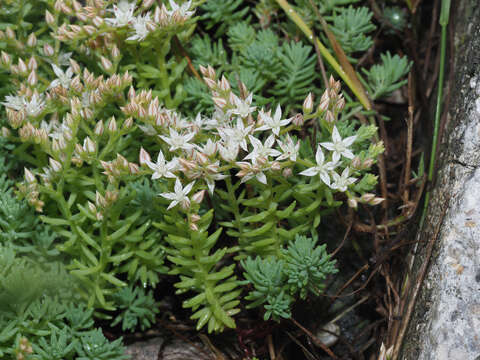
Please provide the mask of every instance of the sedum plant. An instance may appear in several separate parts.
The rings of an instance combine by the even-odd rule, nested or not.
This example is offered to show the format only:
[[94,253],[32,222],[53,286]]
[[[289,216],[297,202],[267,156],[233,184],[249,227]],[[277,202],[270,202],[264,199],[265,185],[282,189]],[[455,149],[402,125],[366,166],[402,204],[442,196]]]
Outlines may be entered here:
[[[190,309],[199,329],[205,325],[210,332],[236,327],[234,317],[240,310],[245,279],[259,292],[258,273],[283,290],[279,296],[262,299],[247,295],[254,305],[265,305],[267,319],[287,317],[296,298],[321,291],[323,277],[336,272],[324,248],[315,244],[322,218],[344,204],[356,208],[359,203],[375,205],[383,201],[372,193],[378,180],[371,170],[384,145],[372,142],[377,130],[375,126],[362,124],[352,116],[356,106],[346,102],[339,85],[332,77],[317,102],[308,90],[316,61],[309,47],[297,42],[281,42],[271,30],[258,31],[244,22],[228,28],[229,46],[237,52],[231,58],[251,68],[269,65],[272,71],[252,76],[226,68],[203,67],[194,59],[210,92],[204,113],[183,114],[176,108],[182,98],[181,78],[186,63],[169,53],[176,38],[184,41],[189,35],[193,13],[192,2],[161,4],[150,1],[137,2],[69,1],[46,1],[45,25],[55,36],[32,44],[29,54],[2,52],[1,69],[10,73],[15,90],[3,99],[7,124],[1,132],[13,146],[10,154],[25,164],[23,181],[17,184],[17,194],[36,210],[37,218],[55,234],[53,243],[69,274],[77,280],[77,292],[88,308],[95,308],[95,314],[131,330],[138,325],[146,329],[154,320],[153,299],[135,286],[154,287],[167,276],[173,276],[184,307]],[[79,353],[80,358],[117,356],[96,330],[69,347],[61,330],[44,334],[51,340],[42,349],[51,343]],[[13,221],[12,232],[26,236],[30,230]],[[222,43],[205,55],[214,59]],[[269,100],[262,89],[272,84]],[[11,29],[12,40],[21,38]],[[99,344],[92,351],[90,343]],[[269,59],[269,51],[277,55]]]

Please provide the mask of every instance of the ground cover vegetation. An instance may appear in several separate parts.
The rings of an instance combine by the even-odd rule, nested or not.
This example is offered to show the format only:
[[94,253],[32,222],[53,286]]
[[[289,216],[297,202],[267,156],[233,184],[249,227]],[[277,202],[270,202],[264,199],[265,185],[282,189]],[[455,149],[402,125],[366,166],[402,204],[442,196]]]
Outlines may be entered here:
[[[5,0],[0,9],[0,126],[0,357],[19,359],[125,359],[121,336],[144,332],[173,319],[216,337],[236,333],[237,339],[231,341],[240,358],[269,358],[263,345],[252,335],[252,321],[265,323],[271,348],[273,331],[290,322],[312,339],[312,334],[294,318],[302,307],[326,308],[329,286],[346,271],[336,257],[343,238],[329,226],[336,217],[349,222],[346,239],[352,229],[365,233],[388,233],[388,223],[399,224],[411,216],[413,206],[408,193],[402,197],[407,212],[390,211],[384,154],[385,122],[395,115],[384,110],[405,87],[412,62],[393,46],[375,46],[380,35],[398,41],[398,35],[407,30],[409,9],[401,2],[387,2],[379,15],[377,6],[359,0],[233,1],[201,1]],[[353,241],[353,252],[361,260],[365,251],[380,251],[378,237],[372,250]],[[422,179],[422,160],[412,182],[408,166],[406,183],[412,187]],[[167,312],[159,305],[168,296],[172,304]],[[335,356],[325,343],[319,344],[329,356]],[[383,229],[371,220],[383,216]],[[336,56],[323,58],[325,51]]]

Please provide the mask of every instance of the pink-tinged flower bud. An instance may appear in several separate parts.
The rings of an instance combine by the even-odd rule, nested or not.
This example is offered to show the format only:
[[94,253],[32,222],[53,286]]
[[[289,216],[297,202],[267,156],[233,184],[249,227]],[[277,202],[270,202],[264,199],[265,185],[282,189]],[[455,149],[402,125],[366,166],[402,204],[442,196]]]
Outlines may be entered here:
[[47,10],[45,13],[45,19],[46,23],[50,26],[54,25],[55,21],[55,19],[53,15]]
[[99,120],[95,126],[94,131],[94,133],[95,135],[100,136],[104,133],[104,125],[102,120]]
[[76,0],[72,0],[72,6],[76,13],[80,12],[83,9],[81,4]]
[[217,97],[213,97],[212,99],[215,105],[222,109],[226,106],[227,103],[225,99],[223,98]]
[[371,202],[370,200],[369,204],[374,206],[379,204],[383,202],[386,199],[379,197],[374,198]]
[[199,221],[202,218],[197,214],[193,214],[190,216],[190,220],[195,223]]
[[61,137],[60,137],[58,141],[60,149],[61,150],[65,150],[67,147],[68,146],[63,136]]
[[140,165],[144,166],[145,165],[149,162],[151,162],[151,158],[148,152],[141,147],[139,157],[139,161]]
[[2,127],[1,130],[1,136],[4,137],[9,137],[11,135],[11,131],[7,128],[6,127]]
[[88,120],[92,119],[94,114],[93,115],[93,110],[92,110],[89,108],[83,108],[81,112],[83,117]]
[[309,114],[312,112],[313,108],[313,94],[310,92],[305,99],[303,105],[303,111],[305,115]]
[[34,33],[32,33],[28,36],[27,41],[27,46],[32,48],[36,46],[37,42],[37,39]]
[[192,201],[193,201],[198,204],[202,203],[203,200],[205,195],[206,190],[202,190],[196,193],[192,196]]
[[121,54],[119,48],[115,45],[114,45],[111,50],[111,55],[114,61],[119,61],[120,59]]
[[374,199],[375,197],[375,195],[371,193],[366,193],[361,196],[361,201],[367,203],[368,203]]
[[199,230],[198,225],[194,223],[190,223],[189,226],[190,230],[194,231],[198,231]]
[[336,106],[336,110],[339,112],[343,110],[345,106],[345,99],[342,97],[338,99],[335,106]]
[[104,22],[104,20],[99,16],[95,16],[92,21],[93,23],[97,28],[101,26]]
[[129,164],[125,157],[117,153],[117,156],[116,161],[119,166],[124,170],[128,169],[128,164]]
[[370,159],[366,159],[363,163],[362,166],[364,169],[368,169],[369,168],[374,164],[374,160],[369,158]]
[[132,87],[134,86],[130,86],[128,93],[128,98],[131,100],[136,97],[136,93],[134,88]]
[[55,139],[53,139],[52,142],[52,151],[56,153],[60,151],[60,147],[58,141]]
[[130,172],[130,174],[134,175],[139,173],[140,170],[138,165],[134,163],[129,163],[128,167]]
[[90,155],[95,153],[96,149],[96,146],[94,142],[88,137],[87,136],[84,140],[84,142],[83,147],[86,153]]
[[186,211],[187,210],[190,208],[191,202],[190,204],[190,200],[187,196],[187,198],[184,198],[180,203],[181,208]]
[[5,31],[6,36],[7,38],[12,40],[15,39],[15,34],[13,30],[9,27],[7,27]]
[[229,82],[223,74],[220,83],[220,89],[224,90],[222,91],[227,91],[231,89],[230,84]]
[[330,124],[334,123],[335,121],[335,117],[333,113],[331,112],[333,111],[327,110],[325,114],[325,121]]
[[285,168],[282,173],[283,177],[287,178],[291,176],[292,176],[293,173],[291,168]]
[[277,161],[273,161],[275,162],[272,162],[271,166],[271,170],[274,171],[280,171],[282,169],[281,164]]
[[19,73],[22,75],[26,75],[28,71],[28,69],[24,61],[20,58],[19,57],[18,65]]
[[216,84],[215,80],[205,77],[204,76],[204,80],[206,84],[209,88],[213,90],[217,88],[217,82]]
[[353,158],[351,165],[355,168],[359,169],[361,166],[361,159],[357,156]]
[[133,125],[133,118],[131,117],[129,117],[124,121],[123,126],[126,129],[130,129]]
[[207,68],[206,68],[202,65],[199,66],[199,67],[201,74],[205,77],[209,76],[208,75],[208,71]]
[[355,209],[359,208],[358,207],[358,201],[354,198],[349,198],[347,201],[349,207]]
[[36,183],[36,179],[32,172],[31,172],[26,168],[24,168],[24,173],[25,171],[24,177],[26,181],[30,184]]
[[304,118],[302,114],[298,113],[293,117],[292,122],[295,126],[303,126],[304,122]]
[[97,211],[96,207],[92,202],[88,201],[87,204],[89,210],[92,214],[96,215]]
[[75,74],[80,74],[81,72],[81,70],[79,64],[74,60],[69,58],[70,66]]
[[12,65],[14,64],[10,65],[10,71],[11,73],[16,75],[19,74],[19,70],[17,65]]
[[85,151],[83,147],[79,144],[77,143],[75,146],[75,151],[77,155],[81,156]]
[[104,197],[97,191],[96,190],[96,195],[95,202],[97,207],[102,207],[102,208],[106,207],[107,203]]
[[112,134],[117,132],[117,124],[114,116],[113,115],[109,122],[107,126],[107,130]]
[[90,25],[86,25],[84,26],[83,27],[83,31],[85,31],[88,35],[92,36],[91,35],[95,34],[97,30],[94,26]]
[[54,172],[60,172],[62,168],[62,167],[61,163],[56,160],[52,158],[49,158],[50,167],[51,167]]
[[142,4],[142,6],[144,9],[148,9],[154,4],[155,0],[144,0]]
[[216,73],[212,66],[210,65],[208,65],[207,70],[207,74],[209,78],[214,79],[216,78]]
[[101,58],[101,64],[105,71],[110,72],[112,70],[113,66],[113,65],[110,60],[109,60],[103,56]]
[[29,75],[27,79],[27,83],[31,86],[33,86],[37,84],[38,80],[38,78],[35,70],[32,70]]
[[36,70],[38,68],[38,64],[34,56],[33,56],[29,59],[28,64],[28,69],[32,70]]
[[11,58],[6,52],[2,51],[1,54],[1,63],[6,67],[10,66],[11,64]]
[[44,43],[43,49],[44,55],[50,57],[54,55],[54,49],[51,45],[46,43],[45,45]]

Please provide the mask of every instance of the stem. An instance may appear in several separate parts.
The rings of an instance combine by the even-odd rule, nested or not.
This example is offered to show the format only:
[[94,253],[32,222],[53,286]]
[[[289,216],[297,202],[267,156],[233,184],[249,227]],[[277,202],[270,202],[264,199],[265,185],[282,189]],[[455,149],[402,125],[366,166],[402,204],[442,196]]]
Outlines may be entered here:
[[239,239],[238,237],[239,242],[239,246],[242,242],[242,235],[244,232],[243,223],[240,221],[241,217],[240,210],[238,204],[237,199],[235,195],[235,191],[234,187],[231,182],[230,177],[227,177],[225,180],[227,187],[227,191],[229,198],[230,205],[232,206],[234,217],[234,222],[237,229],[240,234]]
[[[437,99],[435,117],[434,126],[434,130],[431,153],[428,173],[427,178],[427,183],[432,184],[433,177],[435,168],[435,164],[438,140],[438,135],[440,123],[440,119],[442,112],[443,85],[444,81],[446,51],[447,33],[447,29],[449,18],[450,0],[442,0],[442,7],[439,21],[442,28],[441,35],[440,64]],[[431,194],[430,185],[426,192],[424,205],[420,222],[420,228],[423,226]]]

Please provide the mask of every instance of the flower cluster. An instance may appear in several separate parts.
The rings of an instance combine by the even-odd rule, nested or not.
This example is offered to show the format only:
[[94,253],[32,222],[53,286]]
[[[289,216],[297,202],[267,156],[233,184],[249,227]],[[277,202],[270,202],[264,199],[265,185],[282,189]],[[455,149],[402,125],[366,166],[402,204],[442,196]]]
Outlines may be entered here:
[[[194,188],[198,190],[204,189],[213,194],[216,182],[231,176],[232,172],[244,182],[255,180],[264,185],[268,185],[269,178],[290,176],[297,171],[300,176],[317,177],[327,186],[336,191],[346,193],[350,199],[354,197],[348,190],[358,179],[360,175],[358,163],[361,159],[353,153],[357,135],[342,137],[335,123],[336,118],[343,107],[344,101],[339,92],[339,83],[331,80],[332,88],[326,90],[316,114],[322,114],[328,125],[326,136],[330,141],[319,142],[315,157],[316,165],[307,158],[299,158],[300,143],[292,133],[301,129],[304,122],[302,113],[288,118],[283,117],[281,106],[277,106],[273,112],[264,108],[258,109],[253,104],[253,94],[248,92],[244,84],[240,84],[241,95],[234,94],[228,81],[223,75],[218,81],[212,67],[201,67],[206,83],[212,91],[212,97],[215,104],[215,111],[211,117],[204,117],[199,113],[194,120],[189,120],[174,111],[161,107],[157,98],[152,98],[151,92],[143,92],[137,95],[133,89],[129,92],[130,102],[122,108],[126,116],[133,116],[142,122],[141,129],[149,136],[155,136],[160,140],[161,146],[156,163],[151,161],[150,154],[143,148],[140,153],[140,164],[147,170],[152,171],[152,179],[175,179],[175,191],[171,193],[161,193],[163,197],[171,200],[169,208],[180,204],[185,211],[191,203],[188,196]],[[373,165],[373,158],[363,160],[364,170]],[[305,101],[307,108],[314,105],[308,104],[314,100],[310,94]],[[297,170],[307,167],[303,172]],[[376,204],[381,200],[377,197]],[[182,183],[188,184],[184,188]]]
[[[190,10],[192,6],[191,0],[179,6],[174,0],[169,0],[170,4],[170,11],[164,4],[157,6],[151,11],[146,11],[154,5],[155,1],[151,0],[143,0],[141,6],[137,7],[136,1],[120,0],[117,4],[113,4],[112,7],[106,8],[104,1],[93,1],[90,5],[82,6],[78,1],[73,0],[71,7],[62,0],[56,0],[55,9],[67,15],[72,15],[74,12],[76,17],[85,24],[83,25],[62,24],[57,31],[57,38],[63,41],[70,40],[75,40],[94,35],[100,36],[105,33],[108,27],[119,28],[128,28],[129,35],[126,40],[141,42],[145,39],[158,28],[163,28],[174,25],[182,24],[193,16],[194,11]],[[46,20],[48,24],[55,24],[54,16],[47,11]]]

